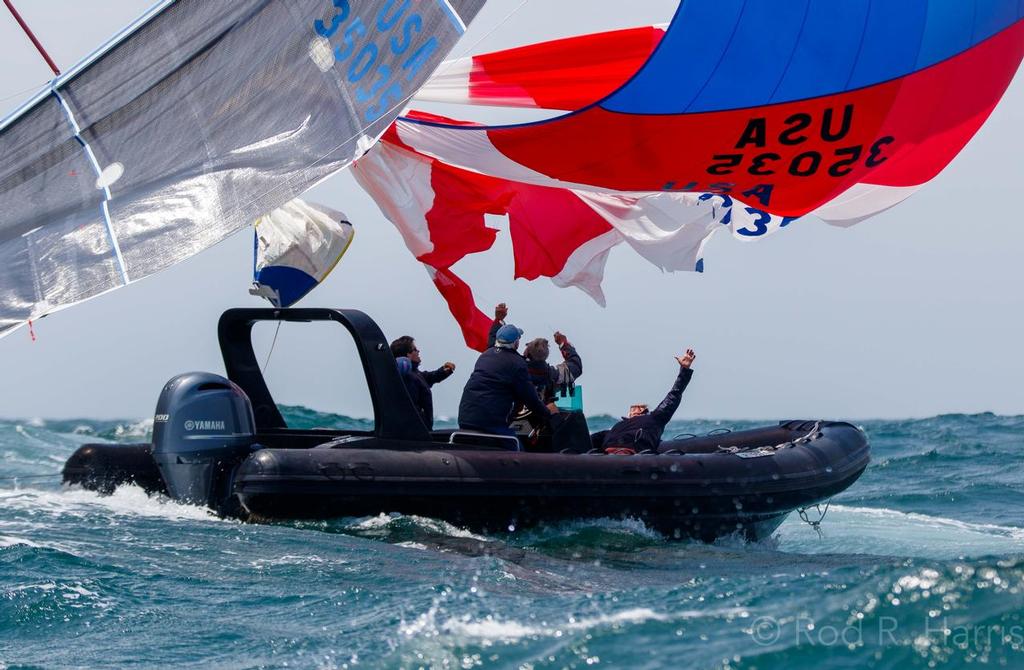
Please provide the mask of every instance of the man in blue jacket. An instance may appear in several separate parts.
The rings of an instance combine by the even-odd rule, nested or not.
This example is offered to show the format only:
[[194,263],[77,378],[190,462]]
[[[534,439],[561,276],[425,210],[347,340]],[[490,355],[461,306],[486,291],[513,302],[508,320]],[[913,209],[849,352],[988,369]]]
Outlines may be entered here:
[[693,349],[687,349],[685,355],[676,358],[679,365],[679,372],[670,391],[654,411],[649,411],[647,405],[643,404],[632,405],[627,416],[622,419],[606,432],[602,446],[606,449],[623,449],[625,453],[649,450],[656,451],[660,444],[665,427],[679,407],[682,395],[692,376],[691,366],[696,357]]
[[459,409],[459,426],[463,429],[494,434],[515,436],[515,432],[509,427],[515,406],[520,403],[532,411],[534,415],[544,421],[559,410],[552,404],[545,407],[530,379],[525,359],[517,352],[522,331],[510,323],[495,329],[495,345],[481,354],[464,389]]
[[[433,429],[433,419],[432,386],[447,379],[455,371],[455,363],[447,362],[438,369],[431,371],[420,370],[421,362],[420,352],[414,339],[407,335],[394,340],[390,346],[392,353],[399,362],[399,370],[402,374],[408,390],[415,406],[429,431]],[[404,372],[403,365],[399,360],[406,357],[411,365],[411,371]]]
[[[541,399],[546,404],[554,402],[556,386],[561,382],[569,384],[581,376],[583,371],[581,357],[565,335],[556,331],[553,336],[563,358],[563,364],[553,366],[547,363],[549,356],[549,344],[545,338],[537,338],[526,344],[524,352],[529,376]],[[488,334],[488,348],[495,346],[497,332],[505,324],[504,320],[508,313],[508,307],[504,302],[495,306],[495,316]]]

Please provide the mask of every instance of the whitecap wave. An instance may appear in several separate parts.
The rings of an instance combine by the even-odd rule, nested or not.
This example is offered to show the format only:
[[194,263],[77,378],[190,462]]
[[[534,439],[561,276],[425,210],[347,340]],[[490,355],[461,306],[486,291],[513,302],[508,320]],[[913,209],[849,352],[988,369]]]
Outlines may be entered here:
[[832,505],[821,527],[823,532],[821,539],[793,514],[778,530],[778,548],[783,551],[797,551],[803,553],[846,553],[935,558],[941,559],[1024,553],[1024,528],[984,523],[976,523],[885,508],[872,508]]
[[477,540],[488,543],[491,539],[438,519],[394,513],[381,514],[374,516],[355,518],[345,524],[345,528],[358,534],[375,535],[389,532],[410,524],[426,534]]
[[142,488],[133,485],[119,487],[110,495],[104,495],[78,488],[53,489],[49,490],[28,488],[0,491],[0,505],[10,510],[18,510],[36,513],[49,513],[55,516],[83,517],[103,513],[118,516],[149,517],[178,521],[184,520],[197,521],[223,521],[207,508],[177,503],[163,496],[150,496]]
[[595,530],[605,532],[633,536],[654,541],[660,541],[665,539],[664,535],[646,525],[641,519],[633,518],[616,518],[605,517],[593,519],[582,519],[550,524],[525,532],[525,536],[535,535],[547,538],[553,536],[565,535],[570,536],[582,532]]
[[268,568],[282,566],[300,566],[323,565],[329,562],[325,559],[317,555],[297,555],[288,554],[277,557],[268,559],[257,559],[250,562],[254,569],[260,571]]
[[451,635],[466,641],[514,642],[523,638],[560,637],[568,632],[583,631],[601,627],[614,628],[630,624],[640,624],[652,621],[661,622],[706,615],[698,612],[676,612],[671,615],[662,614],[648,608],[634,608],[614,613],[582,618],[571,617],[561,622],[541,622],[525,624],[514,620],[488,616],[476,618],[467,615],[439,620],[440,606],[436,604],[412,622],[401,624],[399,633],[408,638],[421,636],[432,637],[442,634]]
[[132,423],[120,423],[113,428],[113,435],[115,439],[138,438],[149,438],[152,432],[153,426],[153,418],[149,417]]
[[46,549],[74,556],[79,555],[72,547],[67,544],[45,541],[32,540],[24,537],[8,535],[0,535],[0,549],[9,548],[20,546],[37,549]]
[[418,550],[428,551],[430,548],[426,545],[422,543],[411,541],[402,541],[404,542],[399,542],[395,545],[401,547]]
[[28,539],[11,536],[0,535],[0,548],[6,548],[16,546],[26,546],[32,548],[41,548],[44,546]]

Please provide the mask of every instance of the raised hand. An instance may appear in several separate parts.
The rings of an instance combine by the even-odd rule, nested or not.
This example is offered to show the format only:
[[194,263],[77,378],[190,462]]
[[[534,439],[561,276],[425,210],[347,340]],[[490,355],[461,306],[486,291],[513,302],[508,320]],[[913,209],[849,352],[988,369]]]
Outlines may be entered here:
[[683,356],[679,357],[677,355],[676,359],[680,366],[684,368],[690,368],[692,364],[695,359],[695,352],[691,349],[688,348]]
[[567,337],[559,331],[555,331],[553,338],[555,342],[558,346],[562,346],[568,342]]
[[445,362],[442,367],[443,368],[453,372],[456,368],[455,364],[452,362]]
[[503,302],[498,304],[495,308],[494,314],[496,320],[500,321],[504,321],[507,316],[508,312],[508,306]]

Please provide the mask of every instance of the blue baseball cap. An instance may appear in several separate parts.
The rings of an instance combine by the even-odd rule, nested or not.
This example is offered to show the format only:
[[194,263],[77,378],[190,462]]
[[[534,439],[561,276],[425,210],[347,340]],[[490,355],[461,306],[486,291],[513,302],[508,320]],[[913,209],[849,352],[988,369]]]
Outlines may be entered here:
[[506,324],[499,329],[496,334],[496,341],[500,343],[511,344],[519,340],[521,337],[524,331],[511,324]]

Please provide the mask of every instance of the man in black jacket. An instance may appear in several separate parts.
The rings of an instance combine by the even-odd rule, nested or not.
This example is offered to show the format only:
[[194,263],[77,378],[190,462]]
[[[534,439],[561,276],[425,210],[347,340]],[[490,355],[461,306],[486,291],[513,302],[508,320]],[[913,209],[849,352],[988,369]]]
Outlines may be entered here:
[[569,385],[583,374],[581,357],[565,335],[556,331],[553,337],[563,358],[563,363],[558,366],[552,366],[547,361],[549,357],[549,344],[546,338],[537,338],[527,343],[524,349],[524,357],[527,362],[529,376],[544,403],[554,402],[556,388],[561,384]]
[[607,449],[624,449],[640,452],[646,450],[656,451],[659,445],[665,428],[680,404],[682,395],[692,376],[691,366],[696,356],[692,349],[687,349],[685,355],[676,358],[680,368],[676,379],[670,391],[654,411],[649,411],[645,404],[632,405],[627,416],[606,432],[602,446]]
[[421,357],[414,339],[410,336],[402,336],[391,343],[390,347],[392,353],[395,358],[407,357],[412,365],[411,375],[405,380],[412,400],[429,431],[433,426],[432,386],[448,378],[455,371],[455,363],[447,362],[435,371],[420,371]]
[[509,427],[514,408],[518,402],[527,407],[543,422],[558,410],[553,404],[545,406],[530,381],[525,359],[517,352],[522,331],[513,325],[507,324],[495,329],[495,345],[481,354],[464,389],[459,409],[459,428],[494,434],[515,436],[515,432]]
[[[531,382],[536,388],[541,400],[547,404],[555,401],[555,387],[564,379],[567,384],[582,376],[582,360],[575,348],[561,332],[556,331],[553,336],[563,358],[566,374],[559,373],[559,366],[553,366],[547,363],[549,356],[549,344],[545,338],[537,338],[527,343],[524,353]],[[504,302],[495,307],[495,316],[488,334],[488,347],[495,347],[497,331],[504,325],[509,310]]]

